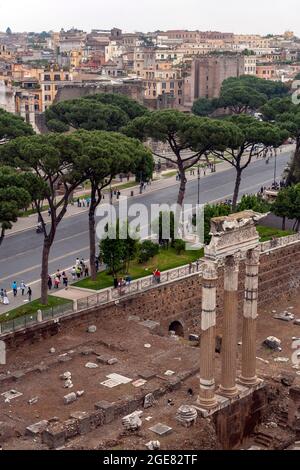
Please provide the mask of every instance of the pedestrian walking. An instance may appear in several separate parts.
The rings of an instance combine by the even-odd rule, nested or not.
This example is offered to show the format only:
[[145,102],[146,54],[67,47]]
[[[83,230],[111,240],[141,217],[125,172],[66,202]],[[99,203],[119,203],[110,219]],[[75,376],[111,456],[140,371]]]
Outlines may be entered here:
[[64,271],[62,275],[63,283],[63,284],[66,290],[68,289],[68,277],[66,273]]
[[52,279],[50,275],[48,275],[48,279],[47,283],[48,285],[48,289],[51,290],[53,286],[53,284]]
[[74,282],[76,278],[76,270],[75,266],[74,266],[71,271],[72,279]]
[[84,269],[84,275],[85,277],[89,277],[89,267],[86,265]]
[[0,302],[3,303],[4,297],[4,290],[5,289],[1,288],[0,293]]
[[21,295],[24,296],[25,292],[26,286],[24,282],[25,281],[21,281],[20,285]]
[[18,282],[14,281],[11,286],[13,293],[14,297],[18,296],[17,295],[17,283]]
[[54,288],[57,289],[59,288],[60,282],[60,277],[59,279],[56,275],[54,278]]
[[80,261],[78,257],[76,260],[76,266],[80,265]]
[[27,293],[29,302],[31,302],[32,296],[32,290],[30,286],[28,286],[28,290]]
[[80,264],[78,265],[77,265],[75,269],[76,269],[76,273],[77,279],[80,279],[81,275],[81,268]]
[[10,302],[9,301],[6,289],[4,289],[3,304],[5,305],[9,305]]
[[99,269],[99,260],[97,257],[95,261],[96,272],[98,273]]

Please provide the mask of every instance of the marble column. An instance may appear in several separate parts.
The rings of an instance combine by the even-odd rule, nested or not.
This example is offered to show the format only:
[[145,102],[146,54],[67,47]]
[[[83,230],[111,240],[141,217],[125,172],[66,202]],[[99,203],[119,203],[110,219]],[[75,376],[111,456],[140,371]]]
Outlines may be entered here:
[[202,296],[201,335],[200,350],[200,391],[198,399],[198,404],[203,408],[210,409],[215,407],[217,403],[215,395],[215,360],[216,314],[217,277],[217,267],[215,262],[211,261],[206,261],[203,267]]
[[257,315],[258,292],[258,277],[259,267],[260,249],[256,248],[248,251],[246,255],[245,266],[246,271],[245,278],[245,294],[243,314],[242,352],[242,371],[240,379],[241,383],[245,385],[254,385],[258,383],[258,379],[256,375],[256,325],[258,314]]
[[237,367],[237,344],[238,340],[237,336],[238,316],[238,285],[239,263],[239,255],[232,255],[225,258],[224,275],[224,298],[223,321],[222,344],[222,350],[221,352],[222,362],[220,393],[223,395],[230,397],[234,397],[239,393],[236,385]]

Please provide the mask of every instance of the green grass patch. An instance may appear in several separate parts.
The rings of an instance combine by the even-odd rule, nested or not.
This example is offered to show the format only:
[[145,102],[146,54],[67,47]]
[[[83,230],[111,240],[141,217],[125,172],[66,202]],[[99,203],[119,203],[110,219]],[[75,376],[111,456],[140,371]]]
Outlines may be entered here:
[[[133,280],[139,279],[151,275],[155,269],[159,268],[161,272],[189,264],[204,256],[204,250],[198,250],[186,251],[179,255],[178,256],[173,248],[169,248],[168,250],[161,249],[160,253],[146,263],[140,264],[136,261],[131,262],[129,272]],[[106,272],[102,272],[97,274],[97,280],[93,281],[89,278],[79,281],[72,285],[78,287],[96,290],[104,289],[113,286],[113,279],[111,275]],[[125,275],[120,272],[120,276]]]
[[279,238],[288,236],[294,234],[294,232],[290,230],[281,230],[276,228],[258,225],[257,228],[258,231],[260,236],[260,242],[265,242],[273,239],[274,238]]
[[29,315],[36,314],[38,310],[45,310],[52,307],[57,307],[63,305],[69,304],[73,303],[69,300],[49,295],[48,298],[48,304],[46,305],[42,304],[39,299],[33,301],[29,303],[26,303],[1,315],[0,316],[0,323],[14,319],[25,315]]
[[123,183],[119,185],[112,186],[112,189],[115,190],[120,190],[127,189],[131,188],[135,186],[138,186],[139,183],[135,181],[129,181],[131,182]]

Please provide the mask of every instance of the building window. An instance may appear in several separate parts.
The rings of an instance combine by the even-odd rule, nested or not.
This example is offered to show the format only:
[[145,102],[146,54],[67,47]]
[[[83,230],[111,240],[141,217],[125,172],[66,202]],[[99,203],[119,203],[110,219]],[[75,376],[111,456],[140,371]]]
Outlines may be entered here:
[[61,79],[60,75],[56,75],[58,74],[54,75],[54,81],[60,81]]
[[170,89],[174,89],[174,82],[170,82]]
[[164,91],[167,87],[167,86],[166,82],[162,82],[162,89],[164,89]]
[[46,74],[44,76],[44,81],[51,81],[51,79],[50,75]]
[[50,91],[51,88],[50,85],[44,85],[44,91]]

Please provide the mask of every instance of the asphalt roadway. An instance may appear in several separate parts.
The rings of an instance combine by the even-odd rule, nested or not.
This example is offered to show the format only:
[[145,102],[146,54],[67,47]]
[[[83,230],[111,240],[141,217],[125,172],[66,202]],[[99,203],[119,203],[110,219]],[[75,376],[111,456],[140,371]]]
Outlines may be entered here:
[[[40,277],[41,267],[41,259],[43,236],[35,233],[35,228],[6,237],[0,249],[0,287],[10,289],[11,284],[15,279],[18,283],[23,280],[27,285],[31,284],[35,294]],[[55,273],[57,269],[68,269],[72,267],[77,257],[88,259],[89,252],[88,231],[88,215],[86,211],[75,216],[65,218],[58,227],[57,235],[50,254],[49,273]],[[200,187],[200,203],[206,203],[231,198],[235,176],[235,169],[230,169],[224,171],[211,174],[201,178]],[[242,180],[240,195],[247,193],[256,193],[263,186],[268,186],[272,183],[274,176],[274,160],[270,158],[269,165],[263,160],[254,161],[245,171]],[[128,205],[135,203],[143,203],[148,207],[152,204],[160,204],[165,203],[172,204],[176,202],[179,183],[164,189],[143,194],[128,200]],[[198,185],[197,179],[187,183],[185,203],[197,203]],[[277,175],[280,176],[290,159],[290,153],[281,153],[277,159]]]

